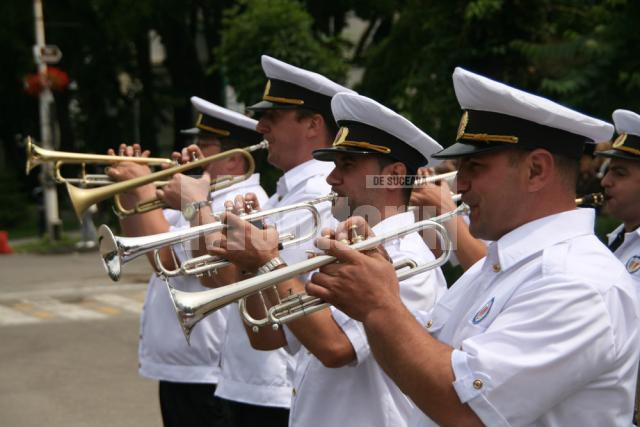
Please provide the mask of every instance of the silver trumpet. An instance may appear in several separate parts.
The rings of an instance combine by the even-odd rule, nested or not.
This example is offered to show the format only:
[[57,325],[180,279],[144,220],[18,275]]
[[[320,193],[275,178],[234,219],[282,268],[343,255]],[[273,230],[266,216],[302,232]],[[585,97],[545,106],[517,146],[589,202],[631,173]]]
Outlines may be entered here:
[[[185,292],[177,290],[167,283],[177,316],[186,338],[188,342],[191,330],[199,321],[211,313],[233,302],[240,301],[250,296],[271,288],[279,283],[334,262],[337,258],[327,255],[318,255],[310,259],[232,284],[201,292]],[[440,266],[447,262],[452,249],[452,245],[445,228],[440,224],[455,216],[469,211],[468,205],[463,204],[454,210],[445,214],[425,220],[364,240],[358,240],[349,246],[355,250],[362,251],[374,248],[381,244],[397,239],[411,233],[431,228],[438,232],[443,248],[442,254],[438,259],[414,267],[410,265],[398,273],[398,280],[404,280],[412,276]],[[245,303],[241,303],[241,312],[245,321],[255,329],[270,324],[275,330],[281,324],[327,307],[323,301],[305,294],[290,296],[281,303],[268,308],[267,319],[254,319],[246,313]]]
[[414,180],[414,187],[426,184],[431,183],[442,181],[446,181],[450,184],[455,180],[457,175],[457,171],[448,172],[436,175],[426,176],[420,176]]
[[[167,246],[184,243],[210,233],[222,231],[227,225],[219,221],[211,223],[174,231],[145,236],[133,237],[115,236],[107,225],[102,225],[98,230],[98,241],[100,254],[109,277],[115,281],[119,280],[123,265],[140,256]],[[248,221],[261,220],[274,215],[297,210],[308,210],[312,216],[313,226],[308,233],[301,236],[284,235],[280,237],[281,247],[285,247],[297,244],[312,238],[316,235],[320,226],[320,215],[315,205],[327,201],[333,201],[337,196],[334,192],[328,195],[308,201],[263,211],[259,211],[241,216]],[[203,274],[229,263],[215,256],[206,255],[188,260],[181,265],[175,270],[168,270],[160,262],[157,266],[161,273],[170,276],[182,274]],[[160,259],[156,253],[156,260]]]

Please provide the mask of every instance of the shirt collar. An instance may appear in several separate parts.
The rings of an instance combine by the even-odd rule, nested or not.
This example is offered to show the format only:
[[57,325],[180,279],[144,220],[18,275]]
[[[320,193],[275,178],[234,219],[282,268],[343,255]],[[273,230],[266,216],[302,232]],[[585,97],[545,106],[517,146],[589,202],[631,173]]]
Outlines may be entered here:
[[622,223],[611,232],[607,234],[608,244],[609,246],[621,231],[622,233],[624,229],[624,223]]
[[506,270],[532,255],[558,243],[580,236],[594,233],[595,210],[591,209],[577,209],[543,217],[525,224],[508,233],[495,242],[491,243],[488,250],[487,262],[497,257],[502,271]]
[[281,198],[290,192],[300,184],[307,181],[310,178],[315,175],[329,175],[335,166],[332,162],[323,162],[313,159],[311,159],[287,171],[278,181],[276,191]]

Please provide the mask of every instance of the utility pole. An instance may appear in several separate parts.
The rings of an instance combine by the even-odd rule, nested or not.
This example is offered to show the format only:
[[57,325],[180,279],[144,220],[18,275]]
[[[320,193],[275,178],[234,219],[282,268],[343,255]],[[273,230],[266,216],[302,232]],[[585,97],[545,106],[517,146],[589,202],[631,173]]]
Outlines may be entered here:
[[[36,44],[34,47],[34,55],[43,89],[39,95],[39,106],[41,141],[42,147],[46,149],[53,149],[52,138],[51,116],[50,107],[53,102],[53,96],[49,87],[47,75],[47,61],[43,54],[48,48],[45,43],[45,38],[44,23],[42,5],[42,0],[33,0],[35,27],[35,36]],[[60,240],[62,228],[62,223],[59,217],[57,190],[52,171],[53,165],[49,162],[45,162],[41,168],[41,172],[39,176],[40,182],[43,189],[43,195],[47,232],[50,240],[55,241]],[[59,49],[56,56],[60,56]]]

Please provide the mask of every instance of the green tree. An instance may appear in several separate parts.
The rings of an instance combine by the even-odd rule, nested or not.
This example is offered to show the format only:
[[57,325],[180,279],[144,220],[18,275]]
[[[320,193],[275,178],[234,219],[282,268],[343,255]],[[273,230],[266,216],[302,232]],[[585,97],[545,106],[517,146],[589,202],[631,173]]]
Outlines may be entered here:
[[266,54],[300,67],[320,73],[336,81],[342,81],[348,69],[343,59],[339,41],[328,37],[320,39],[312,31],[313,19],[296,0],[272,0],[268,2],[257,0],[244,0],[228,10],[223,21],[223,27],[220,45],[216,52],[227,79],[236,91],[239,100],[247,104],[256,102],[260,97],[264,88],[265,81],[260,62],[261,55]]

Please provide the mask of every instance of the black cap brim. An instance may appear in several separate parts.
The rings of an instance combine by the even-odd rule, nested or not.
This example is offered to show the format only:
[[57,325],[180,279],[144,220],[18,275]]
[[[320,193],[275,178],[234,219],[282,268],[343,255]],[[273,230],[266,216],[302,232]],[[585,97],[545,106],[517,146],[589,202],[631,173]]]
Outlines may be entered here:
[[275,103],[270,101],[264,101],[264,100],[246,108],[247,110],[259,112],[264,111],[278,109],[294,109],[298,108],[298,106],[290,104],[279,103]]
[[337,146],[339,147],[334,147],[318,149],[313,151],[312,154],[314,158],[319,161],[334,161],[337,154],[354,154],[358,155],[367,154],[381,154],[375,151],[369,150],[364,150],[353,147],[341,146],[343,147]]
[[431,157],[437,159],[452,159],[480,154],[495,151],[509,147],[509,144],[497,143],[476,143],[462,142],[460,141],[432,155]]
[[193,127],[195,128],[192,128],[180,130],[180,134],[185,135],[193,136],[198,135],[202,132],[201,131],[199,128]]
[[640,161],[640,156],[629,153],[619,150],[612,149],[610,150],[595,152],[594,155],[597,156],[609,158],[617,158],[629,160]]

